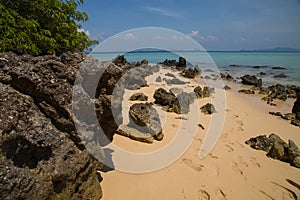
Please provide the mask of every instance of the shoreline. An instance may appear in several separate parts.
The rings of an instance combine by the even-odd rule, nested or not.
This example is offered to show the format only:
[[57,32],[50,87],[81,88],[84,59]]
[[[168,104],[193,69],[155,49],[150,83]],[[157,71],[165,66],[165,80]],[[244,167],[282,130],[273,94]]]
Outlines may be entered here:
[[[204,130],[198,127],[193,143],[181,157],[172,164],[154,172],[138,174],[125,173],[117,170],[101,173],[103,180],[100,184],[103,188],[103,200],[114,199],[114,200],[123,199],[205,199],[208,195],[210,199],[244,199],[259,199],[270,198],[279,199],[284,196],[292,198],[290,192],[286,188],[297,193],[297,188],[287,182],[286,178],[300,184],[300,174],[298,169],[280,161],[267,157],[263,151],[258,151],[245,144],[246,140],[259,135],[275,133],[285,140],[291,139],[300,147],[299,127],[294,126],[287,121],[270,115],[269,111],[291,112],[293,100],[290,99],[286,102],[279,102],[276,107],[272,106],[261,100],[259,95],[249,95],[238,93],[236,89],[241,88],[248,88],[252,86],[240,86],[234,82],[230,82],[231,90],[225,91],[227,104],[225,110],[226,116],[221,135],[214,149],[203,160],[198,157],[199,148],[203,142],[211,120],[211,116],[200,113],[199,124],[203,125]],[[163,147],[172,141],[179,126],[177,117],[181,115],[159,111],[160,115],[164,115],[165,122],[163,128],[166,137],[161,141],[156,141],[152,144],[141,143],[119,135],[114,136],[113,144],[131,152],[142,153],[155,151]],[[167,71],[161,71],[151,77],[147,77],[149,87],[144,87],[130,92],[134,93],[141,92],[149,96],[149,102],[153,102],[153,92],[160,86],[156,83],[151,83],[157,75],[163,75]],[[194,80],[188,79],[190,83],[181,87],[193,89],[197,85],[203,85]],[[210,97],[203,99],[195,99],[199,107],[212,100]],[[181,79],[174,71],[167,70]],[[189,118],[190,114],[182,116]],[[173,85],[168,88],[178,87]],[[129,102],[130,105],[137,102]],[[220,108],[216,107],[217,113]],[[160,106],[155,108],[160,110]]]

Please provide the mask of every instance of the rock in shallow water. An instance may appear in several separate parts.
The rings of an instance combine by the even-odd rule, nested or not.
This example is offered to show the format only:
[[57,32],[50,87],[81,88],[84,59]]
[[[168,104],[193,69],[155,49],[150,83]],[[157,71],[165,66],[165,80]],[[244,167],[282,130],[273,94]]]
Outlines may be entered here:
[[242,81],[243,84],[250,85],[261,86],[262,84],[262,80],[257,78],[258,77],[248,75],[244,75],[246,76],[241,77]]

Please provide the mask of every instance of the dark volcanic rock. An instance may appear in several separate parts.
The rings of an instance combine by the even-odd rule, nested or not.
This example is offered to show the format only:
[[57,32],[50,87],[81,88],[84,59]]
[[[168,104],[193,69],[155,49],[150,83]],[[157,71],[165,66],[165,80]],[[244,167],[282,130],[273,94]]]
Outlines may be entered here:
[[148,100],[148,96],[147,96],[143,93],[136,93],[132,95],[129,100],[132,101],[147,101]]
[[205,113],[206,114],[211,114],[216,112],[214,105],[210,103],[208,103],[206,104],[200,108],[201,112]]
[[[60,58],[53,56],[44,56],[34,57],[27,55],[18,56],[13,53],[1,53],[0,57],[5,58],[4,67],[0,67],[0,105],[1,109],[0,116],[0,165],[1,169],[0,176],[0,183],[1,199],[100,199],[101,191],[97,178],[96,169],[102,167],[104,157],[102,148],[94,149],[102,154],[97,162],[84,147],[77,132],[73,121],[72,106],[72,99],[73,85],[79,65],[84,59],[84,55],[80,53],[75,54],[67,53]],[[7,79],[1,79],[3,74]]]
[[288,76],[284,74],[277,74],[279,75],[274,75],[274,78],[287,78]]
[[194,88],[194,92],[197,98],[203,98],[203,91],[201,87],[200,86],[196,86],[198,87]]
[[179,57],[179,60],[177,64],[176,63],[176,67],[178,70],[182,70],[186,68],[187,67],[187,63],[185,58],[181,57]]
[[256,93],[252,90],[240,89],[242,90],[240,90],[237,92],[248,94],[254,94]]
[[124,66],[127,62],[124,56],[125,55],[121,55],[117,56],[117,57],[113,59],[113,63],[119,66]]
[[292,109],[292,113],[295,113],[296,115],[296,117],[299,121],[300,119],[300,89],[299,89],[295,92],[297,92],[296,97],[297,95],[296,101],[295,101]]
[[177,77],[173,74],[168,72],[168,73],[165,74],[165,76],[169,76],[170,77],[175,78]]
[[249,146],[257,150],[262,150],[268,152],[272,148],[273,144],[273,140],[269,138],[265,135],[261,135],[254,138],[251,138],[245,142],[246,144],[251,145]]
[[276,67],[272,67],[272,69],[281,70],[285,70],[287,68],[278,66]]
[[193,79],[200,74],[200,73],[199,69],[195,68],[187,68],[183,70],[181,74],[182,76],[186,78]]
[[256,69],[263,68],[267,68],[269,66],[253,66],[252,68]]
[[209,97],[213,94],[211,93],[214,93],[215,89],[211,87],[207,86],[204,86],[203,91],[203,97],[206,98],[204,97]]
[[290,163],[293,166],[300,168],[300,151],[296,144],[291,140],[290,139],[288,144],[277,135],[273,133],[268,137],[265,136],[267,135],[262,135],[254,138],[250,138],[248,141],[244,142],[249,145],[253,148],[258,150],[262,150],[267,152],[267,156],[281,161]]
[[179,102],[175,95],[176,94],[170,93],[172,92],[167,92],[167,91],[161,88],[160,88],[156,90],[153,96],[155,100],[155,102],[153,103],[158,104],[164,106],[166,111],[170,112],[174,112],[179,114],[180,112],[180,107]]
[[224,88],[224,90],[230,90],[232,88],[227,85],[225,85]]
[[248,75],[244,75],[246,76],[241,77],[242,81],[243,84],[250,85],[261,86],[262,84],[262,80],[257,78],[258,77]]

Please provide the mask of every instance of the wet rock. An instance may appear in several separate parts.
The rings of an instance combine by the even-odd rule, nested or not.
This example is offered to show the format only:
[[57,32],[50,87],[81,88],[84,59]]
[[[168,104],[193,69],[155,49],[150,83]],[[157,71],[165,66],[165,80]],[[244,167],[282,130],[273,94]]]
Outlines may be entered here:
[[242,89],[237,92],[241,93],[250,94],[254,94],[256,93],[252,90]]
[[285,70],[287,68],[283,67],[277,66],[276,67],[272,67],[272,69],[281,70]]
[[260,72],[259,75],[264,76],[267,74],[264,72]]
[[257,78],[258,77],[248,75],[244,75],[246,76],[241,77],[242,81],[243,84],[250,85],[261,86],[262,84],[262,80]]
[[259,94],[268,95],[270,91],[268,88],[264,87],[260,87]]
[[254,66],[251,68],[258,69],[263,68],[267,68],[269,66]]
[[210,103],[208,103],[206,104],[200,108],[201,112],[207,114],[212,114],[216,112],[214,105]]
[[161,76],[158,76],[155,81],[158,82],[162,82],[162,80]]
[[268,97],[269,97],[273,99],[279,99],[285,101],[287,100],[287,95],[286,91],[285,86],[284,86],[280,84],[275,84],[277,85],[269,86],[269,92]]
[[277,74],[279,75],[274,75],[274,78],[287,78],[288,76],[284,74]]
[[136,93],[132,95],[129,99],[131,101],[147,101],[148,100],[148,96],[147,96],[143,93]]
[[182,71],[181,75],[186,78],[193,79],[200,74],[200,73],[199,69],[198,69],[194,67],[195,68],[187,68]]

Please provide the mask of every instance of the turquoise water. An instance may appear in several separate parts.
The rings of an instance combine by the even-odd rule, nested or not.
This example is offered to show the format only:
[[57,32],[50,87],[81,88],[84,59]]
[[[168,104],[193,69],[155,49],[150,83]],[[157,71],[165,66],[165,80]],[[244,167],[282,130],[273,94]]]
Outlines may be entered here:
[[[228,72],[235,77],[238,77],[247,74],[259,76],[263,79],[264,85],[270,85],[278,82],[286,85],[291,84],[300,85],[300,53],[274,52],[203,52],[132,52],[124,54],[127,61],[132,62],[141,61],[142,59],[146,59],[151,63],[163,62],[166,59],[173,59],[178,60],[179,55],[185,57],[188,61],[194,65],[198,65],[203,70],[209,68],[218,73],[218,70],[224,73]],[[103,53],[91,54],[101,61],[110,61],[118,55],[123,53],[115,52],[117,53]],[[281,72],[289,77],[282,79],[274,78],[274,75],[280,74]],[[286,68],[286,70],[276,70],[271,68],[276,66],[280,66]],[[251,66],[268,66],[264,68],[255,69]],[[240,65],[237,67],[232,67],[231,64]],[[260,72],[267,73],[261,77]]]

